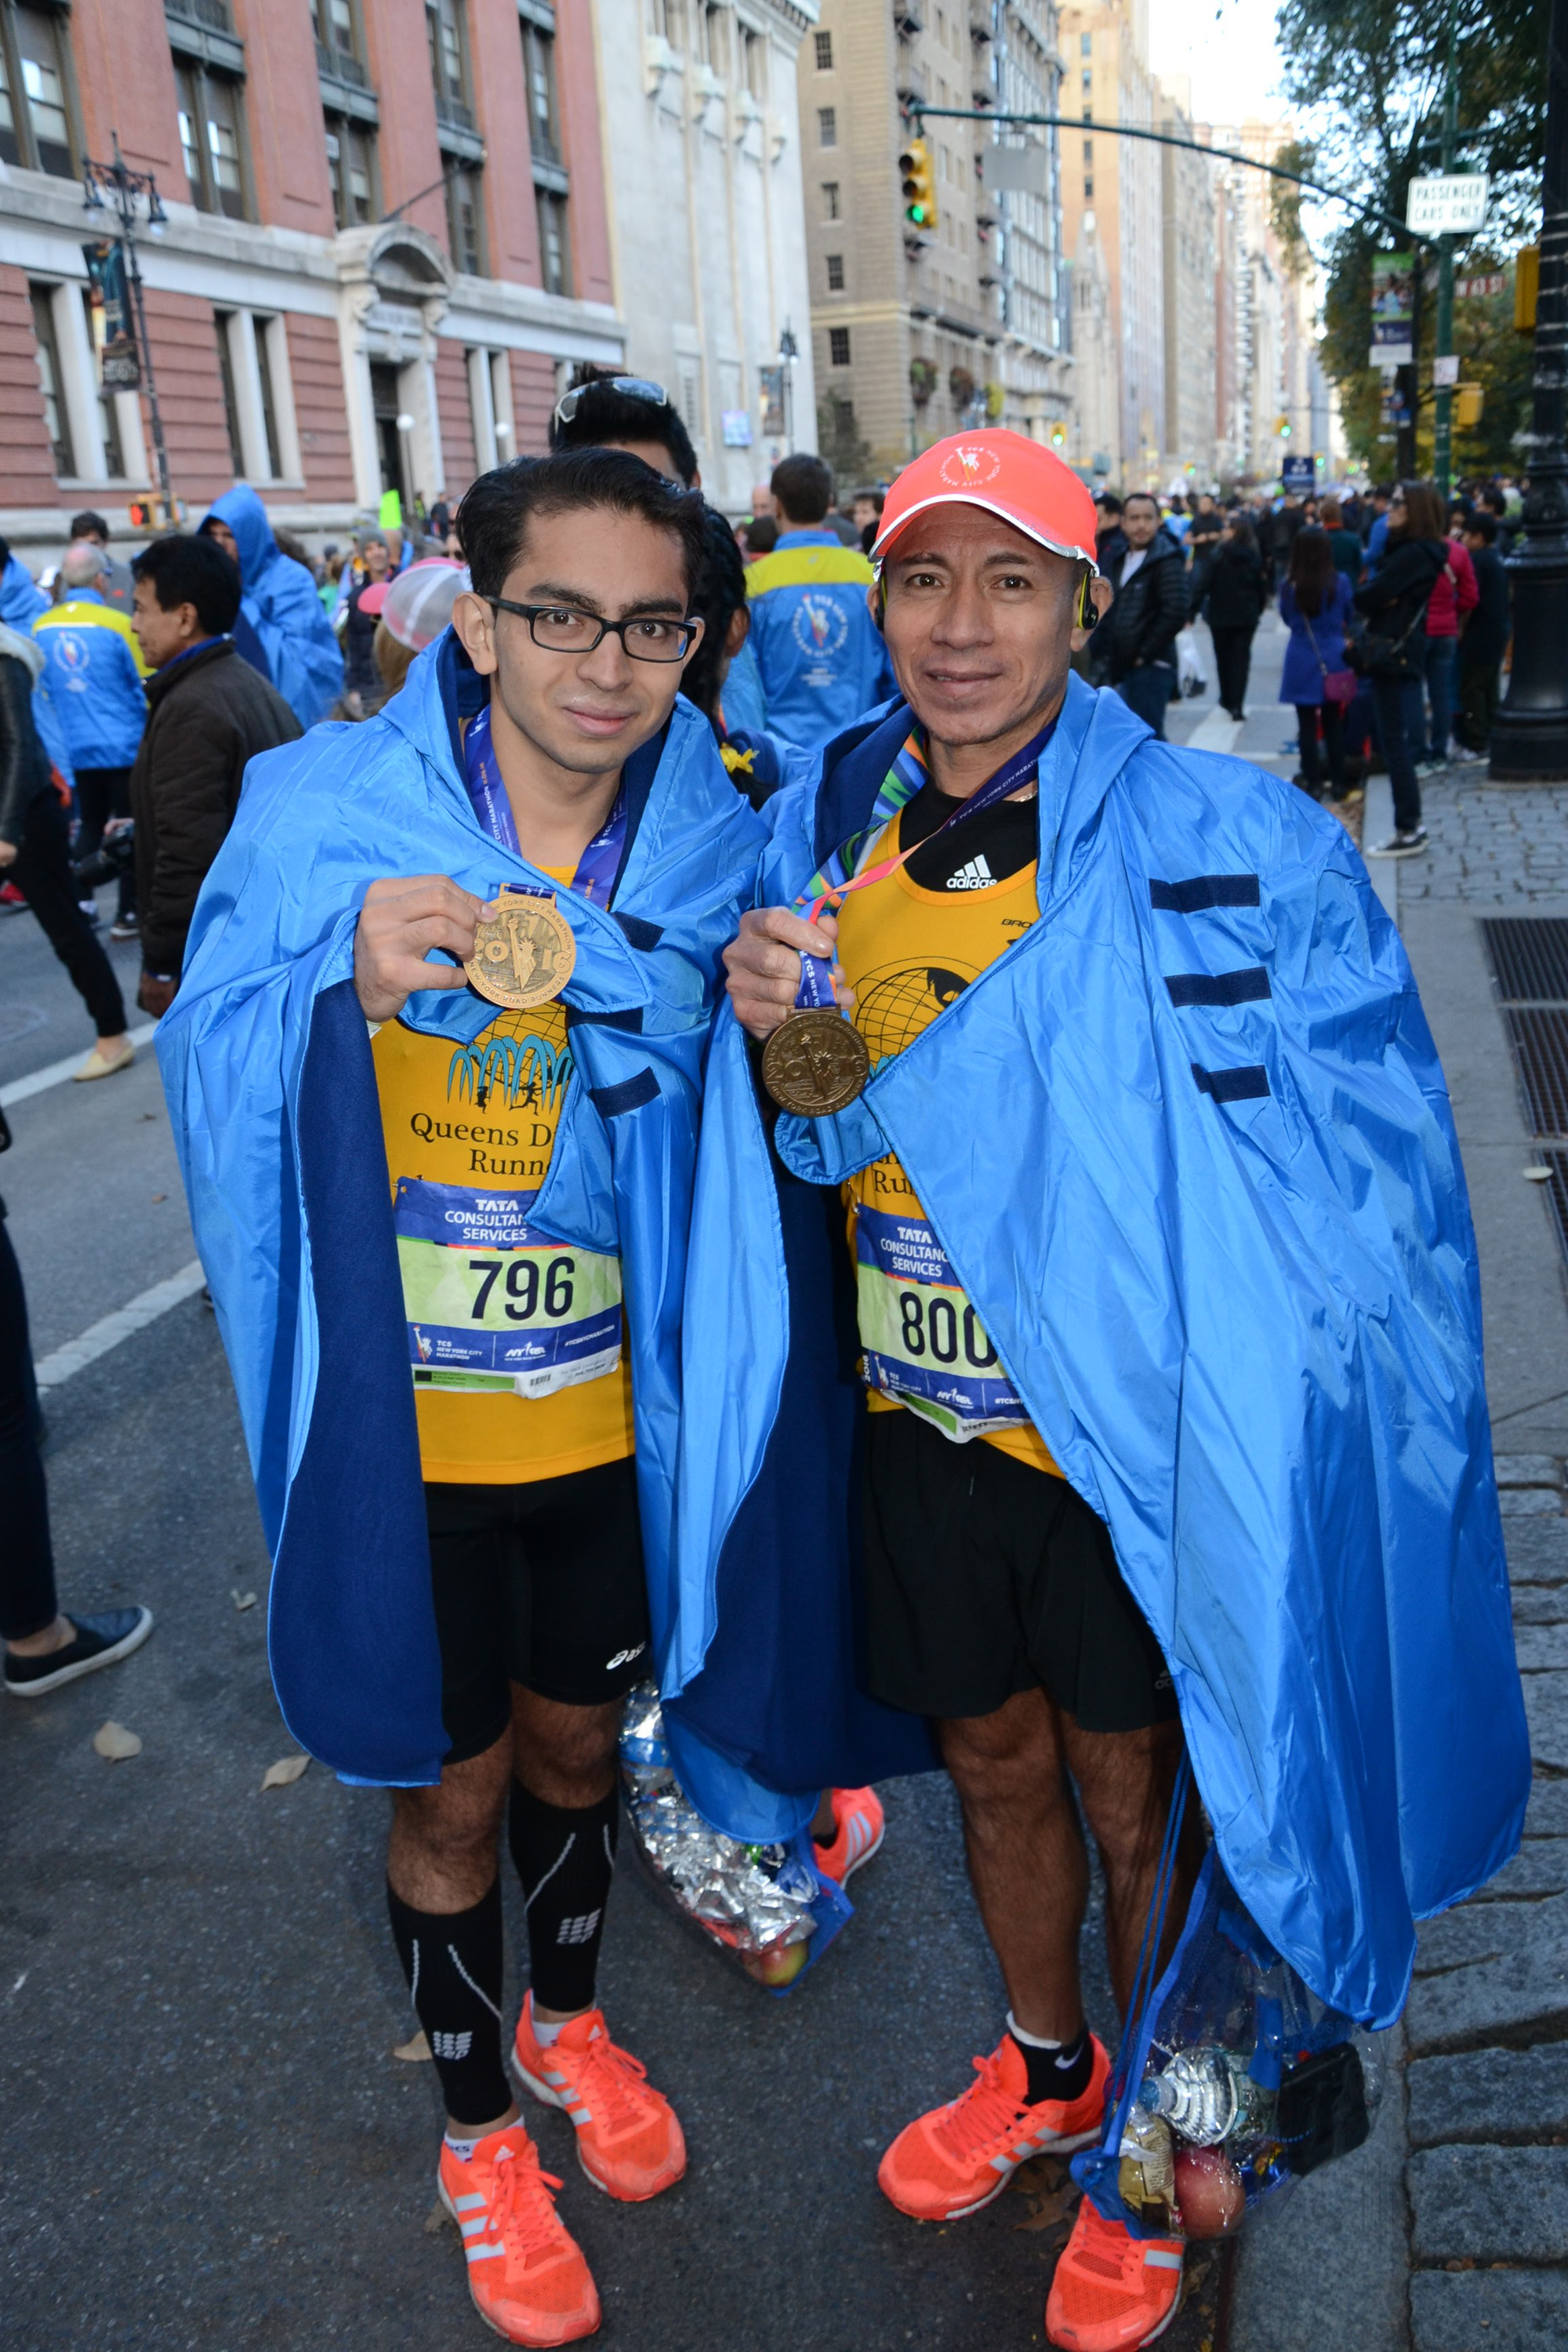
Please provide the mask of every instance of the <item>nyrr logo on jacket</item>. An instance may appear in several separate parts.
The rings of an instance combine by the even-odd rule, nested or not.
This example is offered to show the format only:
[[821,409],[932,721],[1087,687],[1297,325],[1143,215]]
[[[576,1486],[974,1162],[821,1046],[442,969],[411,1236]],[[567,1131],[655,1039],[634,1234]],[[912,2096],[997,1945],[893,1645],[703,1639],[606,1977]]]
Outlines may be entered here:
[[940,470],[940,478],[950,487],[970,488],[987,485],[995,478],[1001,468],[1001,458],[994,449],[960,443],[944,460]]
[[[52,648],[63,667],[73,673],[84,672],[89,666],[90,655],[84,633],[61,628],[55,635]],[[81,692],[87,691],[87,681],[81,675],[71,675],[65,682],[69,691]]]
[[848,614],[840,604],[826,597],[804,593],[792,620],[792,633],[797,645],[806,656],[826,659],[838,652],[845,643],[848,627]]

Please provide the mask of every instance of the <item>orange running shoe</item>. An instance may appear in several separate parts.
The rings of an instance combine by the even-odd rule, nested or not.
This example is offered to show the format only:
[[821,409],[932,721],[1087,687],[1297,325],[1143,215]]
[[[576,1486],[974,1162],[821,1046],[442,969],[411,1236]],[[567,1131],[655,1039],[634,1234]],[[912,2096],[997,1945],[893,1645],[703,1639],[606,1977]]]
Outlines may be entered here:
[[466,2163],[443,2141],[437,2179],[439,2199],[462,2233],[471,2297],[480,2316],[497,2334],[516,2344],[538,2347],[560,2347],[596,2332],[602,2319],[599,2299],[584,2255],[557,2216],[552,2192],[563,2184],[542,2171],[537,2151],[521,2121],[480,2138]]
[[647,2083],[645,2066],[610,2040],[602,2011],[595,2009],[568,2022],[548,2049],[539,2044],[533,2031],[531,1990],[524,2001],[516,2033],[513,2063],[522,2082],[540,2101],[566,2110],[575,2128],[578,2158],[587,2177],[610,2195],[625,2201],[645,2201],[674,2184],[686,2171],[687,2153],[681,2126],[668,2102]]
[[882,1804],[872,1788],[851,1790],[835,1789],[830,1791],[837,1831],[833,1843],[827,1847],[813,1843],[813,1854],[821,1872],[842,1885],[878,1853],[885,1836],[885,1817]]
[[1059,2259],[1047,2302],[1045,2325],[1048,2342],[1065,2352],[1123,2352],[1150,2344],[1163,2333],[1175,2315],[1181,2294],[1184,2249],[1181,2239],[1135,2240],[1122,2224],[1105,2221],[1087,2195],[1081,2200],[1069,2239]]
[[949,2221],[979,2210],[999,2195],[1018,2166],[1040,2153],[1068,2154],[1096,2140],[1102,2126],[1110,2060],[1098,2037],[1090,2036],[1093,2063],[1089,2085],[1077,2100],[1028,2103],[1026,2062],[1009,2033],[994,2054],[973,2060],[976,2080],[960,2098],[915,2120],[894,2140],[882,2159],[878,2177],[882,2191],[900,2210],[920,2221]]

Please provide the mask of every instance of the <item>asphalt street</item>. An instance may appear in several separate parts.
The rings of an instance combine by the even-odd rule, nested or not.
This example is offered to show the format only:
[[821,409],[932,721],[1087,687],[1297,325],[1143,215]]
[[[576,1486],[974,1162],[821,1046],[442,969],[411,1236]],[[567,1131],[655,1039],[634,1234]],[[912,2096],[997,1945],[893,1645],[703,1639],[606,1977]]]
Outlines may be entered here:
[[[455,2237],[433,2211],[439,2106],[433,2069],[393,2055],[416,2030],[384,1917],[384,1794],[340,1785],[318,1765],[289,1787],[261,1790],[266,1768],[295,1748],[272,1699],[265,1658],[266,1561],[228,1379],[211,1311],[193,1294],[75,1369],[58,1353],[190,1265],[195,1254],[151,1047],[130,1072],[88,1087],[58,1081],[10,1101],[15,1143],[0,1175],[46,1373],[49,1480],[63,1605],[152,1604],[158,1630],[135,1659],[38,1703],[0,1705],[0,2059],[5,2342],[16,2352],[209,2352],[338,2343],[446,2352],[481,2341]],[[603,2293],[605,2346],[708,2352],[984,2352],[1042,2343],[1044,2298],[1064,2229],[1050,2177],[1020,2182],[986,2211],[949,2230],[917,2227],[889,2208],[874,2183],[880,2149],[911,2115],[958,2092],[999,2031],[1005,2002],[965,1882],[955,1810],[945,1782],[932,1777],[889,1786],[887,1847],[854,1884],[858,1915],[826,1962],[782,2001],[758,1991],[665,1910],[623,1845],[602,1986],[611,2024],[679,2105],[692,2154],[688,2179],[645,2209],[595,2196],[573,2160],[566,2118],[542,2113],[537,2134]],[[0,919],[0,1097],[89,1046],[89,1024],[30,915]],[[1266,622],[1243,750],[1278,759],[1288,730],[1273,701],[1279,656]],[[1167,2342],[1177,2352],[1215,2343],[1222,2267],[1208,2256]],[[1115,2032],[1096,1915],[1084,1937],[1090,2015],[1102,2034]],[[90,1744],[110,1717],[141,1736],[140,1755],[110,1764]],[[1229,728],[1209,698],[1175,713],[1173,732]],[[132,947],[111,950],[130,993],[137,959]],[[519,1899],[505,1874],[515,1951]]]

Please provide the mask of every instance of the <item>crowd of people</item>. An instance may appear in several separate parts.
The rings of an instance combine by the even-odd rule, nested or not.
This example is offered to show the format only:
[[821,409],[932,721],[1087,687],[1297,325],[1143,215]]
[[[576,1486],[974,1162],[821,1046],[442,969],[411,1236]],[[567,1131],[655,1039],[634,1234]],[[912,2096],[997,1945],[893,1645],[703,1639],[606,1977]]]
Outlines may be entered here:
[[[460,2231],[474,2305],[508,2341],[552,2347],[595,2332],[599,2297],[518,2099],[564,2108],[588,2179],[626,2202],[667,2192],[689,2162],[675,2103],[613,2038],[596,1987],[620,1826],[616,1741],[628,1695],[656,1676],[675,1772],[705,1821],[839,1886],[883,1845],[879,1778],[944,1768],[1008,2007],[971,2084],[893,2137],[877,2179],[901,2214],[947,2223],[977,2211],[1033,2156],[1110,2150],[1138,2086],[1086,2023],[1079,1963],[1091,1837],[1103,1869],[1109,1972],[1134,2048],[1213,1839],[1254,1942],[1346,2019],[1386,2025],[1405,1998],[1417,1917],[1470,1893],[1515,1845],[1530,1773],[1492,1483],[1472,1463],[1485,1406],[1462,1171],[1426,1024],[1388,1010],[1398,952],[1343,830],[1272,776],[1163,740],[1181,632],[1206,611],[1233,713],[1265,599],[1279,595],[1307,792],[1348,778],[1339,677],[1357,627],[1411,667],[1369,669],[1403,847],[1420,835],[1395,733],[1449,672],[1414,642],[1488,610],[1483,577],[1422,485],[1388,496],[1375,553],[1351,513],[1100,499],[1043,446],[998,429],[939,443],[844,517],[819,459],[787,457],[741,530],[707,502],[679,411],[656,383],[604,373],[562,396],[545,458],[513,461],[470,486],[439,549],[374,533],[318,582],[239,485],[192,532],[154,540],[116,584],[79,517],[54,604],[0,625],[0,855],[95,1013],[97,1077],[131,1058],[118,985],[82,906],[82,874],[131,814],[142,987],[275,1564],[268,1651],[282,1712],[301,1745],[350,1779],[391,1790],[387,1917],[441,2092],[437,2193]],[[18,1273],[0,1249],[0,1454],[27,1501],[0,1586],[6,1687],[30,1696],[130,1654],[151,1620],[63,1614],[55,1591]],[[1067,2352],[1123,2352],[1168,2326],[1201,2213],[1198,2189],[1158,2225],[1091,2187],[1052,2278],[1045,2334]],[[502,1843],[524,1890],[530,1986],[514,2026],[503,2019]],[[1434,1680],[1474,1736],[1456,1745],[1431,1715]]]

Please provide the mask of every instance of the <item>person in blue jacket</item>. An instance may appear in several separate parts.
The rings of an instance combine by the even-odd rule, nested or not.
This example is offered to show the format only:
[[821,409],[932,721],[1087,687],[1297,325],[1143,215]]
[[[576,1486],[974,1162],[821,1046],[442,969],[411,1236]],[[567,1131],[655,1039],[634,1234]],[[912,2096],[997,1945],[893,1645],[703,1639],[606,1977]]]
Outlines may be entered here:
[[13,553],[7,541],[0,538],[0,624],[24,634],[29,632],[36,618],[49,606],[49,596],[37,585],[21,560]]
[[[1442,1076],[1403,950],[1343,827],[1303,794],[1241,762],[1160,742],[1122,701],[1068,673],[1102,601],[1088,491],[1038,444],[994,429],[936,444],[898,478],[874,552],[899,697],[835,740],[810,781],[773,797],[756,908],[743,919],[709,1058],[689,1255],[677,1549],[679,1633],[662,1674],[665,1725],[683,1779],[710,1752],[794,1801],[757,1806],[753,1836],[787,1834],[813,1802],[824,1741],[853,1685],[934,1735],[959,1793],[974,1889],[1011,2001],[1006,2028],[963,2095],[910,2123],[883,2156],[879,2183],[900,2210],[931,2221],[973,2212],[1031,2156],[1100,2141],[1109,2060],[1085,2025],[1078,1957],[1089,1877],[1078,1806],[1101,1856],[1111,1983],[1126,2009],[1168,1825],[1176,1859],[1165,1942],[1180,1926],[1200,1848],[1194,1808],[1170,1822],[1187,1759],[1238,1907],[1327,2006],[1378,2026],[1398,2015],[1413,1972],[1415,1919],[1473,1894],[1517,1846],[1531,1774],[1487,1412],[1475,1239]],[[1051,2285],[1046,2334],[1070,2352],[1120,2352],[1163,2331],[1179,2291],[1184,2247],[1101,2210],[1090,2184]],[[752,1055],[763,1039],[783,1109],[760,1103]],[[835,1002],[861,1038],[835,1042]]]
[[261,498],[245,483],[237,483],[216,501],[198,528],[213,536],[239,568],[244,593],[235,634],[236,649],[278,688],[305,729],[325,718],[344,690],[343,656],[309,571],[279,549]]
[[750,566],[746,578],[752,621],[750,642],[762,688],[768,730],[790,745],[813,751],[889,693],[893,680],[882,643],[867,605],[871,567],[858,549],[846,547],[824,523],[832,497],[832,473],[818,457],[799,453],[780,462],[770,481],[780,532],[774,550]]
[[[97,851],[110,821],[130,819],[129,777],[145,727],[144,668],[137,642],[124,615],[110,606],[99,585],[109,564],[103,550],[93,542],[77,542],[68,548],[61,564],[62,598],[37,619],[32,633],[45,654],[45,667],[37,692],[58,721],[68,749],[81,823],[74,848],[79,860]],[[134,937],[137,930],[134,872],[128,865],[120,874],[114,938]]]
[[612,2197],[646,2200],[681,2176],[686,2148],[673,2109],[609,2037],[595,1990],[617,1831],[616,1737],[625,1693],[656,1669],[668,1643],[683,1271],[702,1068],[725,945],[752,894],[763,827],[726,778],[708,721],[677,694],[701,627],[690,604],[704,550],[703,506],[626,453],[594,449],[500,467],[469,488],[458,520],[473,587],[374,719],[323,729],[251,761],[236,818],[197,900],[178,996],[159,1027],[159,1050],[196,1235],[235,1378],[273,1569],[268,1646],[280,1707],[300,1744],[349,1778],[395,1789],[388,1913],[447,2110],[438,2192],[461,2221],[474,2301],[501,2336],[532,2345],[570,2341],[598,2325],[593,2278],[559,2217],[504,2073],[499,1838],[503,1822],[526,1895],[531,1988],[509,2054],[536,2096],[572,2111],[584,2168]]
[[1279,597],[1279,615],[1289,630],[1278,698],[1297,708],[1301,771],[1296,781],[1315,796],[1321,793],[1323,779],[1319,746],[1321,733],[1331,795],[1337,802],[1348,796],[1344,768],[1343,705],[1327,692],[1327,681],[1333,674],[1346,675],[1345,634],[1352,612],[1353,582],[1336,567],[1332,541],[1327,530],[1309,525],[1297,533]]

